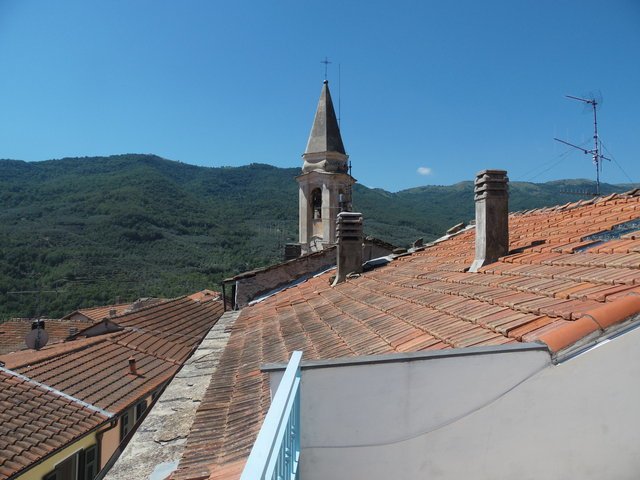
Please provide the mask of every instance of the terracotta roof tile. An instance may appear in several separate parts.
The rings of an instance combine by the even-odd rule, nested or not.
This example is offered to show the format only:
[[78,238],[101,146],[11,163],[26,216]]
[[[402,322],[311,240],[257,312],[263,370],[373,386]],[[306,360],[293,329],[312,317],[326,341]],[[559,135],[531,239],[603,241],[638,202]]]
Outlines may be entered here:
[[[32,319],[14,319],[0,323],[0,355],[26,349],[25,339],[27,335],[31,330]],[[75,332],[88,327],[87,321],[46,319],[45,322],[45,329],[48,335],[48,345],[61,342]]]
[[614,302],[605,303],[585,312],[581,318],[589,318],[598,324],[603,330],[614,324],[622,321],[636,314],[640,313],[640,295],[628,295]]
[[65,316],[64,319],[69,319],[81,316],[85,317],[88,321],[98,322],[109,317],[111,312],[115,312],[115,315],[120,315],[130,308],[132,304],[128,303],[123,303],[121,304],[116,304],[80,309],[73,312]]
[[[125,329],[116,333],[75,340],[44,348],[39,351],[26,351],[0,356],[0,362],[20,373],[112,413],[118,413],[139,399],[144,397],[170,379],[222,314],[222,304],[216,301],[197,301],[187,297],[177,299],[156,304],[121,316],[115,319]],[[138,375],[129,375],[129,361],[131,357],[135,358]]]
[[233,328],[231,336],[195,419],[180,466],[171,478],[187,479],[210,475],[220,478],[237,478],[270,402],[268,376],[259,372],[260,365],[273,362],[285,362],[293,349],[303,349],[305,359],[328,359],[359,355],[538,341],[545,342],[553,353],[568,347],[640,312],[640,240],[632,235],[604,242],[589,239],[591,235],[612,229],[615,225],[640,217],[640,198],[627,195],[613,195],[605,198],[570,203],[560,207],[539,209],[510,216],[511,254],[475,273],[466,272],[473,259],[475,233],[472,229],[333,287],[329,286],[329,274],[321,275],[283,291],[242,311]]
[[0,370],[0,451],[0,480],[18,475],[35,462],[60,449],[89,432],[101,424],[108,421],[108,417],[96,411],[88,409],[78,402],[73,402],[64,397],[17,376],[10,371]]

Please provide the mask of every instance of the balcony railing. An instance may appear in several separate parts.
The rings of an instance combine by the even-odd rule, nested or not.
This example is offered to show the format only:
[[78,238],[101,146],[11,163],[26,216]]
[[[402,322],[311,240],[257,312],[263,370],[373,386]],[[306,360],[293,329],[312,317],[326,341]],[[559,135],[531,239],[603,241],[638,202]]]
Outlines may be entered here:
[[241,480],[293,480],[298,478],[298,464],[300,453],[300,384],[301,380],[300,365],[302,357],[302,352],[296,350],[292,355],[276,392],[241,476]]

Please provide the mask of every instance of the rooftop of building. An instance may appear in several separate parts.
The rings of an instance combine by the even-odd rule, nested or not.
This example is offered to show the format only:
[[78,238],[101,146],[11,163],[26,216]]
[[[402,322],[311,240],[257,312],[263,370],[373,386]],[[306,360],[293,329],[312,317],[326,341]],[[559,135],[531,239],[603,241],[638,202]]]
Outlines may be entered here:
[[80,309],[70,313],[62,318],[69,319],[80,316],[84,317],[90,321],[98,322],[109,316],[122,314],[132,307],[132,303],[118,303],[114,304]]
[[[69,340],[45,347],[37,351],[27,350],[0,355],[0,367],[4,374],[0,379],[0,417],[2,421],[0,439],[9,455],[0,457],[0,475],[11,476],[78,439],[92,428],[120,414],[167,383],[196,349],[207,333],[223,314],[223,306],[215,292],[203,291],[190,296],[164,301],[88,325]],[[24,397],[21,389],[30,385],[40,386],[49,396],[56,395],[79,410],[78,414],[68,408],[44,409],[55,437],[57,428],[64,430],[53,442],[40,433],[24,428],[23,417],[32,422],[33,415],[24,416],[26,412],[41,409],[39,401],[29,401],[24,408],[17,408],[15,403]],[[87,408],[97,423],[87,422],[83,415]],[[38,399],[44,395],[35,389],[34,394]],[[135,361],[135,370],[131,369],[131,360]]]
[[[22,318],[18,319],[13,319],[0,323],[0,355],[26,349],[28,348],[25,342],[26,337],[31,330],[32,323],[34,319],[28,318]],[[92,323],[85,320],[51,319],[44,319],[45,327],[48,337],[48,344],[61,342],[74,333],[85,328]]]
[[172,474],[172,479],[237,478],[252,446],[270,404],[269,376],[259,369],[263,364],[286,362],[293,350],[302,350],[306,360],[324,360],[368,355],[516,344],[524,342],[540,342],[554,356],[588,342],[640,311],[640,194],[638,190],[554,207],[510,214],[510,253],[476,273],[467,272],[474,259],[475,230],[468,227],[410,254],[399,256],[385,265],[351,278],[332,288],[330,284],[331,271],[292,286],[242,310],[231,330],[231,334],[196,415],[178,469]]
[[0,459],[0,479],[4,480],[22,472],[34,463],[63,448],[71,442],[84,436],[109,419],[105,414],[46,386],[0,367],[0,449],[3,453]]

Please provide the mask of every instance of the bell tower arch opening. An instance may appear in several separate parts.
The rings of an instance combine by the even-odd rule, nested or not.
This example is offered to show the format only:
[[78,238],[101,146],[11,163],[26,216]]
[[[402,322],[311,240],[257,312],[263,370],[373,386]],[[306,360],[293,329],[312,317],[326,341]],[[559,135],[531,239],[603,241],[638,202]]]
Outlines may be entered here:
[[311,194],[311,206],[313,213],[313,220],[321,220],[322,216],[322,192],[321,188],[314,188]]

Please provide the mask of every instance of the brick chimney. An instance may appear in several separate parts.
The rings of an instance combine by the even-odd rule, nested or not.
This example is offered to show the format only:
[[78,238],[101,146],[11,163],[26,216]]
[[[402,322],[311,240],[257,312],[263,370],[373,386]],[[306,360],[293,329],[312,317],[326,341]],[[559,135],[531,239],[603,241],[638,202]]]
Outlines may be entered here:
[[133,357],[129,357],[128,361],[129,365],[129,374],[133,375],[137,375],[139,373],[137,372],[136,359]]
[[498,258],[507,254],[509,249],[508,212],[508,181],[507,172],[503,170],[482,170],[476,174],[474,194],[475,198],[476,215],[475,242],[475,259],[469,270],[471,272],[476,272],[482,267],[498,260]]
[[363,245],[363,218],[361,213],[349,212],[342,212],[337,215],[337,228],[336,232],[337,242],[337,273],[333,285],[343,282],[350,273],[362,273]]

